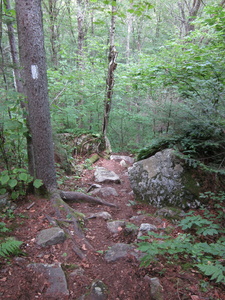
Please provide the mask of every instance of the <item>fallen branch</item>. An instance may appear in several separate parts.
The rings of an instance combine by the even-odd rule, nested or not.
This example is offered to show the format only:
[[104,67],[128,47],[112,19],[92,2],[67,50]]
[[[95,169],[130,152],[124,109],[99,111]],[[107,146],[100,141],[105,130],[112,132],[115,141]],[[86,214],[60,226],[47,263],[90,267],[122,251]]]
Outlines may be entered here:
[[107,202],[99,198],[97,198],[78,192],[68,191],[70,192],[61,191],[60,194],[61,198],[65,201],[82,202],[86,202],[99,205],[104,205],[112,207],[117,207],[117,205]]

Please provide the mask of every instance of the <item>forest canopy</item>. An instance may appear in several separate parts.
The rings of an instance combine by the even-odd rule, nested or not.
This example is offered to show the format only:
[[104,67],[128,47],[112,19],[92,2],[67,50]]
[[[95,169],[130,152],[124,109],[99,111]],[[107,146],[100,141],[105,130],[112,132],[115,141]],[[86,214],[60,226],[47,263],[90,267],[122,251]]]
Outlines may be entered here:
[[[187,137],[180,144],[185,153],[199,157],[199,151],[208,156],[216,157],[216,164],[223,166],[224,146],[222,139],[224,131],[224,88],[225,84],[224,65],[224,50],[225,18],[224,1],[182,1],[172,0],[168,2],[160,0],[145,1],[141,0],[112,1],[78,0],[42,0],[42,7],[47,67],[49,102],[54,135],[67,132],[77,135],[84,133],[101,134],[105,107],[107,103],[106,94],[109,48],[112,16],[115,17],[113,46],[115,47],[116,59],[112,97],[107,134],[111,144],[113,151],[130,151],[135,152],[149,144],[152,140],[166,137],[178,139],[182,136]],[[0,103],[1,107],[0,142],[3,165],[9,168],[11,164],[26,167],[27,155],[25,148],[27,130],[22,103],[24,98],[15,82],[15,72],[19,67],[19,63],[13,60],[10,36],[13,32],[15,39],[15,51],[17,51],[17,28],[14,1],[1,1],[0,55],[1,73]],[[217,151],[211,151],[212,146]]]

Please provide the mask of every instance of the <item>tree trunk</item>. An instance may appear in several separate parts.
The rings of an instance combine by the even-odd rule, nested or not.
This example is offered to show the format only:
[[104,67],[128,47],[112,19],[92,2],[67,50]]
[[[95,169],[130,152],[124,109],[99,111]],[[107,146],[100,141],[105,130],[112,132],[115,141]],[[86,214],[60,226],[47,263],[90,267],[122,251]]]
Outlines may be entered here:
[[[23,93],[23,86],[20,69],[20,63],[15,34],[12,22],[7,21],[8,36],[9,42],[12,61],[13,63],[13,68],[14,80],[15,90],[19,93]],[[27,106],[24,101],[20,101],[21,109],[25,110],[23,116],[26,120],[27,122],[28,133],[26,138],[27,144],[27,149],[28,159],[30,163],[29,166],[29,173],[34,177],[33,150],[32,141],[31,137],[29,133],[29,122],[27,114],[26,116]],[[5,0],[4,4],[7,10],[11,10],[10,0]]]
[[52,136],[48,98],[48,93],[46,67],[46,60],[44,46],[44,41],[41,6],[41,0],[16,0],[17,26],[18,30],[20,59],[22,68],[22,76],[24,84],[24,92],[28,102],[28,109],[29,123],[33,146],[35,173],[35,178],[41,179],[44,185],[44,189],[48,191],[54,190],[57,186],[56,181],[56,176],[54,164],[54,156]]
[[[200,8],[203,3],[202,0],[193,0],[192,5],[186,1],[183,2],[185,3],[179,2],[178,1],[178,5],[180,9],[182,17],[182,23],[184,26],[184,35],[188,35],[190,32],[194,30],[194,26],[192,23],[198,14]],[[188,15],[187,17],[185,11],[187,10],[188,11]],[[186,5],[186,9],[185,8]]]
[[84,39],[85,35],[84,28],[84,13],[82,0],[77,0],[77,16],[78,34],[78,69],[84,69],[84,64],[83,60],[84,52],[83,54],[84,48]]
[[58,17],[59,13],[59,8],[57,8],[57,1],[59,0],[48,0],[48,5],[46,5],[46,8],[48,12],[50,21],[50,33],[51,53],[51,60],[53,67],[57,68],[58,64],[58,54],[60,50],[59,35],[59,26],[57,22]]
[[[106,82],[106,94],[104,104],[104,113],[103,124],[102,133],[104,137],[107,146],[108,139],[107,138],[107,132],[109,120],[109,116],[111,108],[114,83],[114,72],[117,66],[116,60],[118,53],[116,50],[115,43],[115,18],[116,6],[117,5],[112,5],[111,28],[110,26],[110,42],[108,58],[108,72]],[[115,3],[116,4],[116,1],[114,1]]]

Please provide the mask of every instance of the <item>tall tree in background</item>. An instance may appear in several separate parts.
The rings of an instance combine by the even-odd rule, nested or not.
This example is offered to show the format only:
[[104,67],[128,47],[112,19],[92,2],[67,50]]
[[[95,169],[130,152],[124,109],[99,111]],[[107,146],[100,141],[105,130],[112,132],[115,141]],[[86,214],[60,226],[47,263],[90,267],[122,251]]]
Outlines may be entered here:
[[106,82],[106,93],[104,103],[104,112],[103,125],[102,132],[105,139],[106,145],[107,147],[107,131],[109,120],[109,116],[112,104],[112,100],[114,83],[114,72],[117,66],[116,60],[118,53],[116,50],[115,43],[115,28],[116,8],[116,1],[112,2],[111,23],[110,29],[109,44],[108,65],[108,70]]
[[51,62],[53,67],[57,68],[58,64],[58,54],[60,50],[60,46],[59,37],[60,36],[59,29],[59,25],[58,18],[60,10],[59,4],[60,6],[61,4],[62,3],[58,0],[48,0],[44,2],[43,3],[48,13],[49,17],[50,40],[51,46]]
[[52,136],[48,98],[48,91],[46,69],[46,60],[44,46],[44,41],[41,6],[41,0],[16,0],[16,8],[19,44],[19,50],[22,69],[22,78],[24,82],[24,92],[28,102],[28,115],[30,131],[32,139],[34,159],[33,162],[28,163],[32,165],[35,178],[41,179],[46,190],[50,191],[56,188],[56,177],[54,163],[54,156]]
[[[184,35],[188,35],[189,33],[195,29],[194,26],[194,24],[192,23],[197,16],[200,9],[203,4],[203,1],[201,0],[195,0],[191,1],[188,1],[178,2],[178,5],[180,9],[182,18],[182,22],[184,26]],[[186,12],[187,10],[187,14]]]

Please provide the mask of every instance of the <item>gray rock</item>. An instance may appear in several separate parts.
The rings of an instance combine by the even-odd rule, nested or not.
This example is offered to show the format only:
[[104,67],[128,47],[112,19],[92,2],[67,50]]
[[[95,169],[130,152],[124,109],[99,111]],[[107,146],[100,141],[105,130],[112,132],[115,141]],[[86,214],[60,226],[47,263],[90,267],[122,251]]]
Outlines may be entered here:
[[121,166],[125,168],[129,167],[128,166],[126,162],[124,161],[126,160],[121,160],[120,163]]
[[128,164],[133,164],[134,162],[134,158],[133,158],[129,156],[112,155],[110,156],[110,160],[122,160],[120,161],[125,160],[123,161],[130,163]]
[[6,206],[11,204],[11,201],[9,199],[9,195],[7,192],[6,194],[0,195],[0,209],[5,207]]
[[80,297],[76,300],[106,300],[108,297],[108,289],[106,285],[101,281],[100,280],[98,281],[94,281],[91,286],[91,291]]
[[134,251],[135,247],[133,245],[127,244],[119,243],[114,245],[108,250],[107,250],[104,257],[107,262],[114,262],[122,258],[124,258],[129,254],[133,254],[135,257],[136,253]]
[[90,194],[94,195],[96,194],[100,194],[104,197],[107,197],[113,195],[111,196],[116,196],[117,198],[118,194],[117,192],[114,188],[110,187],[102,187],[104,188],[100,188],[95,190]]
[[65,232],[60,228],[58,227],[54,227],[47,229],[43,230],[39,233],[37,237],[37,241],[36,241],[39,246],[45,247],[51,245],[53,245],[64,242],[66,238]]
[[120,183],[120,179],[118,175],[114,172],[106,169],[107,168],[101,167],[96,167],[96,170],[94,174],[96,183],[97,182],[101,182],[99,183],[107,182]]
[[93,300],[106,300],[108,297],[108,290],[105,284],[101,281],[94,281],[96,282],[92,283],[90,297],[89,295],[88,299]]
[[83,276],[85,271],[83,268],[79,268],[75,270],[69,274],[70,277],[77,276]]
[[124,227],[126,223],[126,221],[121,220],[117,220],[115,221],[111,221],[107,222],[107,226],[108,230],[112,233],[119,233],[121,230],[120,231],[121,227]]
[[197,198],[199,193],[199,185],[192,177],[189,169],[185,167],[184,163],[180,159],[176,157],[174,151],[171,149],[166,149],[147,159],[138,162],[128,169],[130,182],[136,199],[138,201],[145,201],[156,207],[173,206],[182,208],[199,207],[199,202]]
[[147,223],[143,223],[140,225],[140,229],[138,230],[143,231],[157,231],[157,227],[154,225]]
[[151,299],[154,300],[164,300],[163,293],[163,288],[161,284],[160,283],[159,279],[155,277],[156,278],[151,278],[147,276],[145,276],[145,280],[147,280],[149,282],[150,288]]
[[106,212],[102,211],[104,212],[100,212],[94,213],[86,214],[86,216],[88,219],[95,218],[103,218],[104,220],[108,220],[112,219],[112,217],[110,213]]
[[172,218],[176,217],[180,218],[185,216],[185,212],[179,209],[169,208],[167,207],[163,207],[165,208],[162,208],[158,210],[157,209],[156,215],[161,216]]
[[140,226],[139,231],[137,236],[138,238],[142,236],[143,235],[147,234],[148,231],[157,231],[158,228],[154,225],[147,223],[142,223]]
[[[59,263],[54,264],[50,264],[34,263],[35,264],[30,264],[26,267],[33,270],[38,275],[43,275],[45,279],[44,283],[46,286],[46,288],[43,293],[45,299],[50,299],[48,298],[60,300],[64,299],[68,299],[69,293],[67,286],[67,283],[65,275]],[[41,290],[44,287],[40,287]]]

